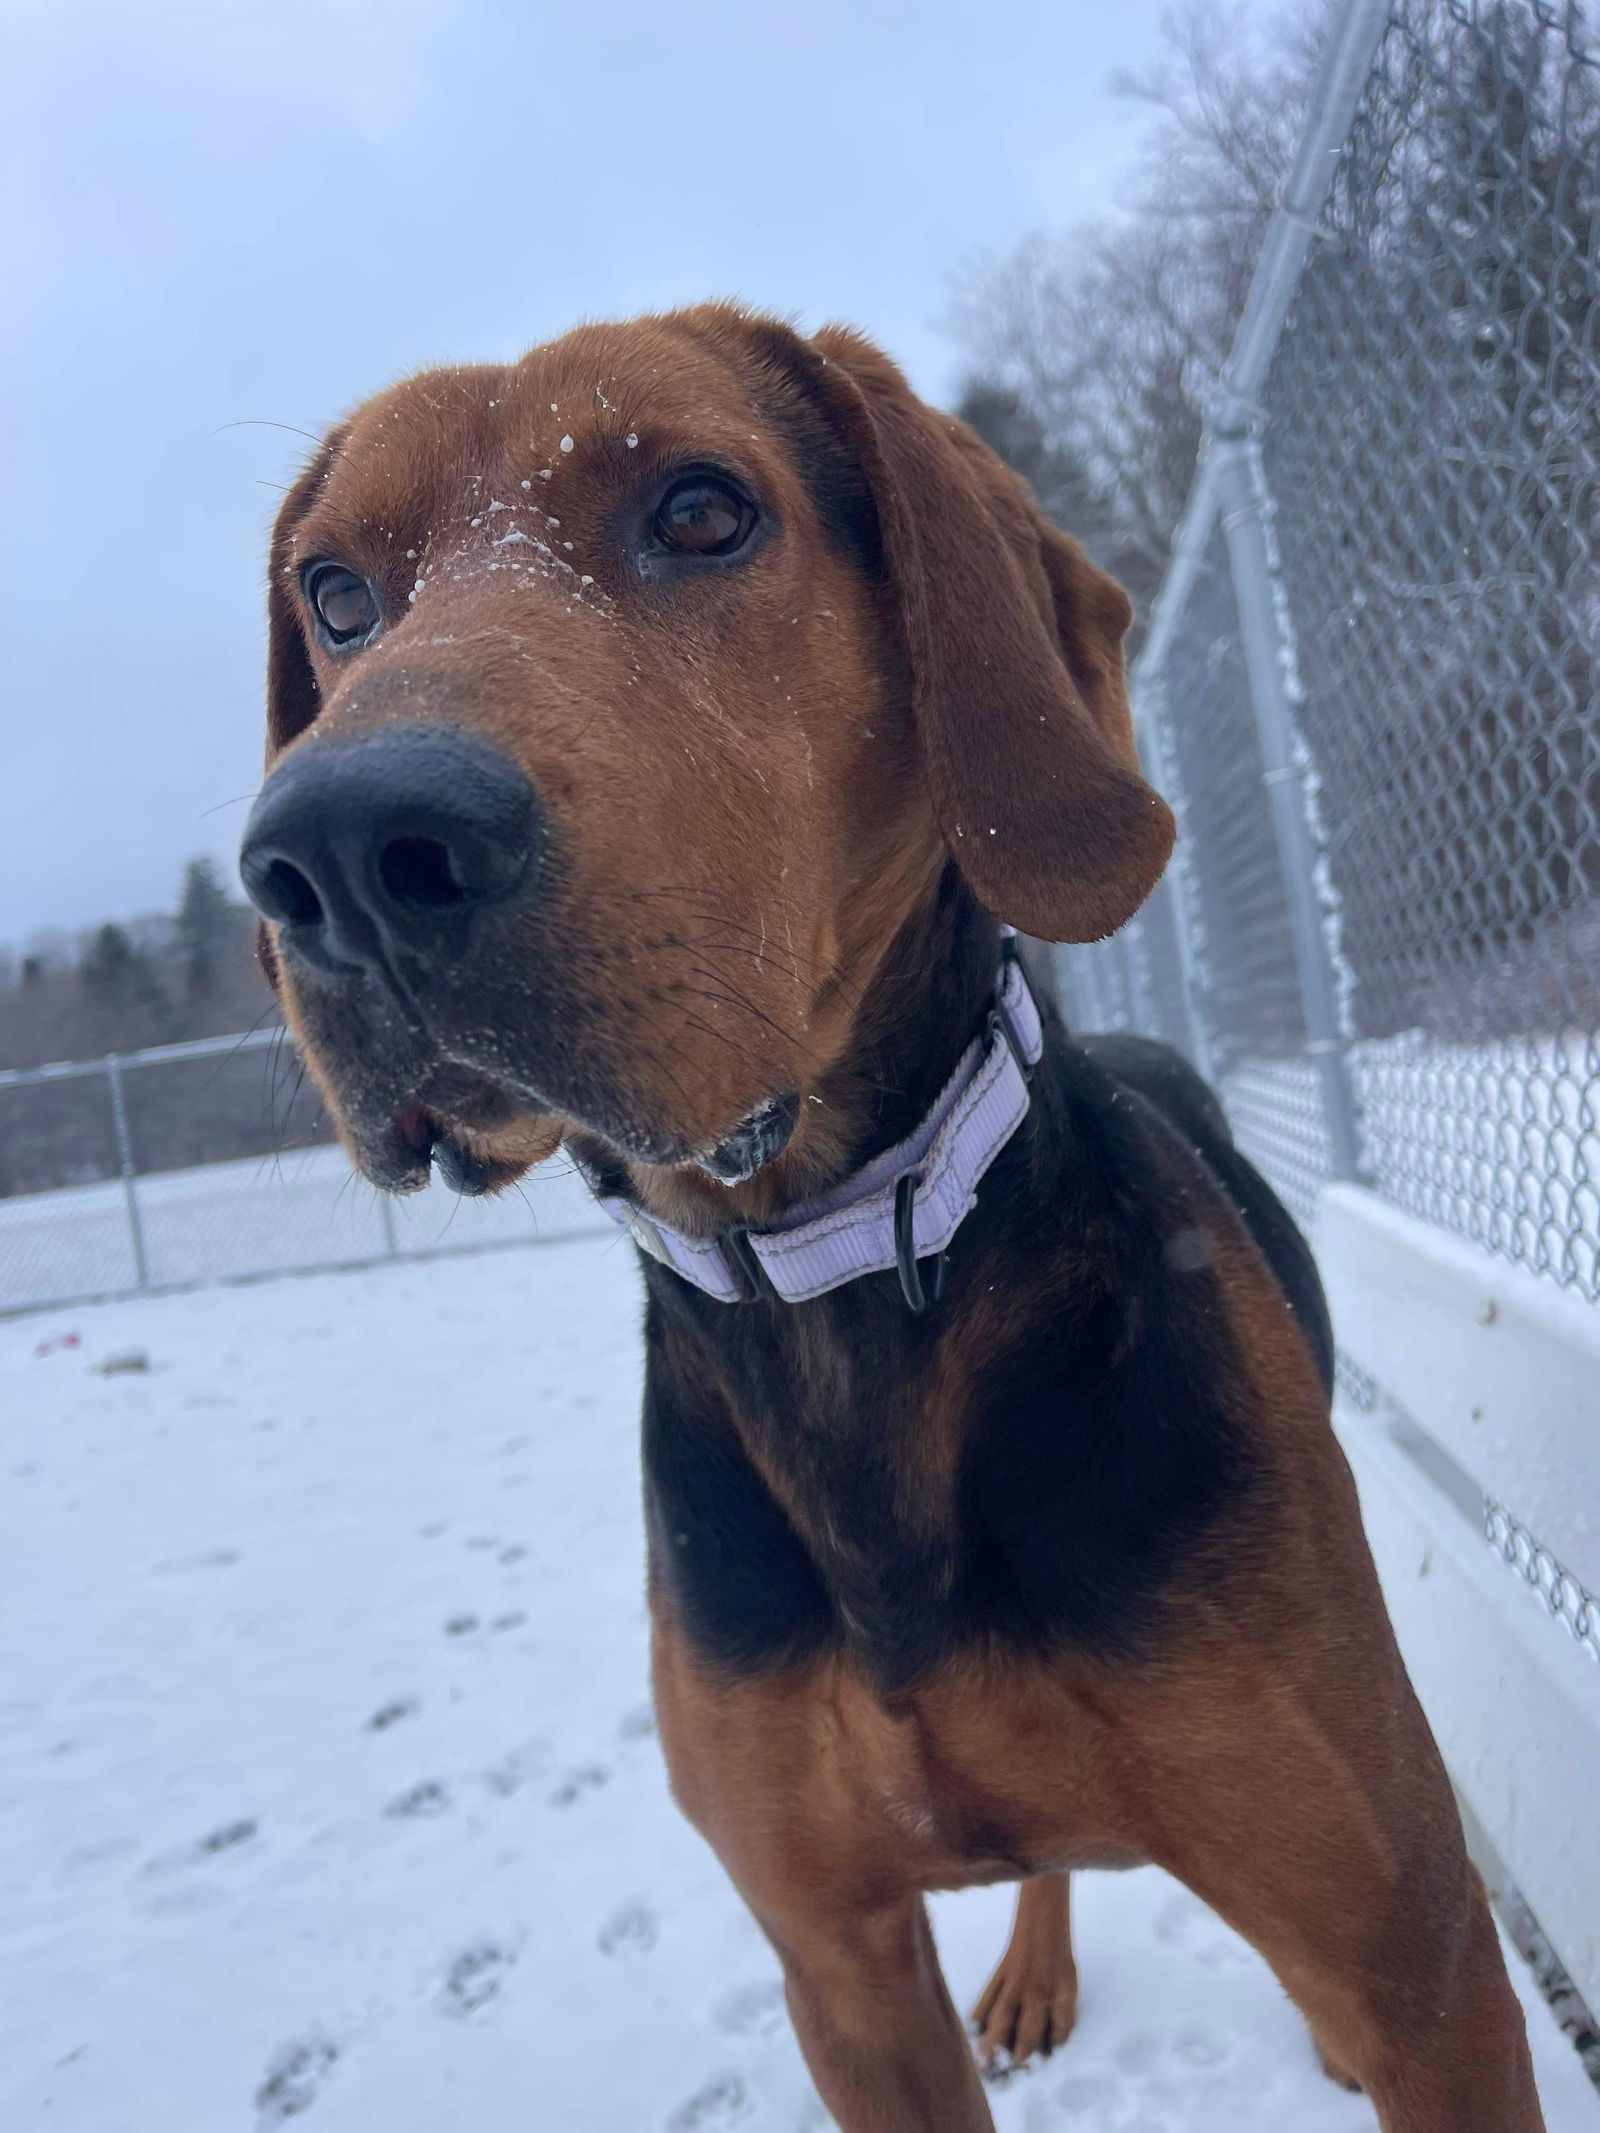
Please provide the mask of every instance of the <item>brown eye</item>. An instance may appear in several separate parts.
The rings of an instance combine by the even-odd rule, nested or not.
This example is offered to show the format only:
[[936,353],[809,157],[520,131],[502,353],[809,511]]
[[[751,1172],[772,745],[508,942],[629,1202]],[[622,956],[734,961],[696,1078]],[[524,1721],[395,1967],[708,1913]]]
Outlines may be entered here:
[[344,566],[324,563],[312,566],[305,576],[305,594],[328,638],[336,647],[368,636],[379,619],[380,610],[376,596],[366,580]]
[[754,508],[727,483],[701,475],[679,481],[667,493],[656,512],[653,531],[665,547],[687,555],[718,556],[733,552],[745,542],[755,522]]

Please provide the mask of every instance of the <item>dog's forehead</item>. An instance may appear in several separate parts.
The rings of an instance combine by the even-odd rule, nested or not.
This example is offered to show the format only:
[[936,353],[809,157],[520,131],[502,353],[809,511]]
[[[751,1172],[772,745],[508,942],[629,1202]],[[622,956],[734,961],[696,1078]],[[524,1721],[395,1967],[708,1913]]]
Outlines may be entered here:
[[665,322],[581,328],[510,363],[422,372],[370,400],[354,414],[324,486],[323,507],[339,516],[382,525],[474,515],[479,508],[529,495],[552,510],[556,499],[670,460],[703,456],[770,475],[789,466],[788,439],[762,398],[762,373],[731,336],[710,345]]

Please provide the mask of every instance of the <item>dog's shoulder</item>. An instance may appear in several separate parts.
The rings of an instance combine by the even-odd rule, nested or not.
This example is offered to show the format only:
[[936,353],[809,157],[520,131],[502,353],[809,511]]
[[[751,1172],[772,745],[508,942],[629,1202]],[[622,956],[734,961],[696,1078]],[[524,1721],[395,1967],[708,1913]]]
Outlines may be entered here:
[[1006,1335],[974,1369],[961,1485],[965,1610],[971,1623],[1031,1643],[1061,1642],[1115,1656],[1148,1646],[1198,1550],[1215,1562],[1223,1537],[1246,1528],[1261,1462],[1239,1395],[1242,1382],[1231,1292],[1216,1241],[1229,1224],[1217,1172],[1198,1150],[1228,1145],[1226,1122],[1210,1091],[1177,1054],[1141,1038],[1068,1040],[1054,1033],[1036,1078],[1032,1161],[1003,1162],[973,1239],[989,1233],[988,1293],[1012,1296]]
[[1091,1034],[1071,1041],[1104,1074],[1114,1091],[1132,1092],[1150,1104],[1210,1174],[1249,1232],[1284,1294],[1311,1349],[1326,1392],[1332,1393],[1334,1342],[1328,1306],[1313,1255],[1292,1215],[1258,1170],[1236,1146],[1226,1115],[1213,1090],[1183,1055],[1170,1045],[1130,1033]]

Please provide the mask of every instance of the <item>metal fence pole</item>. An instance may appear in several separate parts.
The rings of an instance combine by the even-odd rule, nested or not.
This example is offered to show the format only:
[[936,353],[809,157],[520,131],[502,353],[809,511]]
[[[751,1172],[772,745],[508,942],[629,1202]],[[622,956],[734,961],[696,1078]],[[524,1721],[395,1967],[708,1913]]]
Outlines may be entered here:
[[1190,874],[1191,856],[1184,843],[1183,811],[1163,727],[1165,711],[1165,677],[1159,666],[1141,668],[1133,723],[1141,760],[1155,785],[1173,807],[1178,820],[1179,842],[1169,866],[1173,926],[1184,1013],[1190,1036],[1190,1056],[1198,1071],[1209,1081],[1215,1080],[1208,1025],[1202,1010],[1203,989],[1196,954],[1197,921],[1193,905],[1195,890]]
[[1121,934],[1121,949],[1125,971],[1131,1018],[1135,1028],[1153,1030],[1156,1026],[1156,1011],[1149,971],[1149,961],[1144,929],[1148,921],[1148,909],[1137,912]]
[[1219,497],[1261,759],[1282,875],[1310,1056],[1319,1076],[1334,1177],[1350,1181],[1362,1178],[1358,1115],[1342,1030],[1334,967],[1316,875],[1317,853],[1306,806],[1303,756],[1289,687],[1289,649],[1282,639],[1278,584],[1265,521],[1268,500],[1258,452],[1245,435],[1217,437]]
[[121,1057],[111,1053],[105,1060],[120,1170],[123,1185],[137,1287],[141,1292],[149,1288],[149,1273],[141,1209],[138,1196],[132,1140],[126,1106]]

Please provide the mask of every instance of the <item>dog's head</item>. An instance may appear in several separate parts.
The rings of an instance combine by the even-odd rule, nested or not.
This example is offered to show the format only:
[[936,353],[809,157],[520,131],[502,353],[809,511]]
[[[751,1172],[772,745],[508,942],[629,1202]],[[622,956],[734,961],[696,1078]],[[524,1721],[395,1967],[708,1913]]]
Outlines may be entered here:
[[1130,917],[1161,872],[1173,835],[1168,811],[1138,776],[1122,673],[1126,596],[1040,515],[1023,487],[962,425],[922,405],[886,358],[842,330],[805,340],[782,324],[720,305],[620,326],[586,326],[508,366],[428,372],[370,401],[329,437],[281,508],[270,561],[269,774],[246,834],[242,864],[287,1012],[357,1163],[376,1184],[403,1190],[424,1182],[431,1151],[464,1187],[506,1183],[581,1126],[632,1165],[743,1176],[784,1144],[805,1095],[848,1050],[856,1007],[894,936],[952,860],[983,907],[1027,932],[1064,941],[1103,937]]

